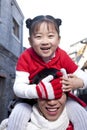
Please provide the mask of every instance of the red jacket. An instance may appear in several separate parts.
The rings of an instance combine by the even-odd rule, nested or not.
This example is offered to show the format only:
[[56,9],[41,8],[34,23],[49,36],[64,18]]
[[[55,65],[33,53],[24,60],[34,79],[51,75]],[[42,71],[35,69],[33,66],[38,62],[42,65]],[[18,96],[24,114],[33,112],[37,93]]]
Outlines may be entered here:
[[16,65],[16,70],[21,71],[28,72],[30,75],[29,80],[32,80],[35,75],[36,75],[42,70],[46,68],[54,68],[60,70],[61,68],[65,68],[67,72],[67,73],[71,73],[75,72],[78,67],[67,54],[66,52],[58,47],[55,53],[55,57],[51,58],[53,59],[51,60],[47,63],[44,62],[41,57],[38,56],[32,48],[26,49],[21,55],[18,60],[17,67]]

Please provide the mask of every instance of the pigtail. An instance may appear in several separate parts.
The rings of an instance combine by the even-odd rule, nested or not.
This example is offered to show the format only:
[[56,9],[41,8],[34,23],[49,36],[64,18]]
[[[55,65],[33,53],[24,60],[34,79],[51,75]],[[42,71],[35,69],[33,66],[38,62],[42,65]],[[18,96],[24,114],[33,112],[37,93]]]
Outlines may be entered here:
[[62,24],[62,20],[57,18],[58,19],[55,19],[58,26],[58,27]]
[[33,19],[29,18],[26,20],[26,26],[29,30],[31,28],[32,20]]
[[54,17],[49,15],[43,16],[45,15],[40,15],[33,18],[34,19],[28,18],[26,21],[26,26],[29,30],[29,35],[31,36],[34,31],[34,30],[37,24],[38,25],[40,23],[41,23],[45,21],[47,22],[48,20],[49,23],[53,23],[54,24],[56,29],[59,35],[59,26],[61,25],[62,21],[62,20],[58,18],[54,18]]

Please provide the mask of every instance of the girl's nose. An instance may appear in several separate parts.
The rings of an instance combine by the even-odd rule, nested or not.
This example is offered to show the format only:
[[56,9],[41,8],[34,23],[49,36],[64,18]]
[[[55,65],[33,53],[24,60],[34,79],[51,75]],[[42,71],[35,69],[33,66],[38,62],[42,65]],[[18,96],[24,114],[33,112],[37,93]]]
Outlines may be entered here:
[[50,41],[46,38],[48,37],[44,37],[42,40],[42,44],[48,44],[49,42]]

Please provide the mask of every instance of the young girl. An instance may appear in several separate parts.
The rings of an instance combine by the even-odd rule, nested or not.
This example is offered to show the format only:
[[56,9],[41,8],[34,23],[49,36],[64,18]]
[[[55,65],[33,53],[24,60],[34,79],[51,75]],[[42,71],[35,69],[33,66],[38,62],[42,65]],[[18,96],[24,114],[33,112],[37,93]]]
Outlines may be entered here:
[[[87,85],[87,77],[86,73],[79,69],[78,67],[67,54],[65,51],[59,48],[60,38],[60,34],[59,27],[61,24],[61,19],[57,19],[53,17],[48,15],[45,16],[41,15],[43,16],[38,16],[32,19],[28,19],[26,22],[26,25],[29,30],[29,36],[30,34],[29,40],[31,47],[25,50],[21,55],[18,60],[16,68],[16,76],[14,86],[13,88],[16,95],[17,96],[24,99],[34,99],[38,98],[51,99],[56,99],[58,98],[57,87],[57,81],[55,84],[51,84],[51,79],[42,83],[36,84],[31,84],[34,77],[38,73],[42,70],[46,68],[54,68],[59,70],[63,68],[67,71],[67,75],[68,74],[72,73],[78,77],[74,82],[74,84],[72,84],[73,76],[69,76],[69,78],[63,77],[63,82],[62,80],[63,86],[63,91],[67,91],[78,88],[85,88]],[[31,114],[30,114],[32,110],[30,105],[27,103],[18,103],[13,109],[8,121],[8,129],[6,130],[25,130],[26,125],[30,118]],[[85,123],[85,121],[81,129],[81,126],[82,118],[80,118],[81,114],[84,115],[84,111],[82,107],[77,103],[75,101],[75,107],[79,109],[74,109],[74,110],[77,114],[80,108],[80,115],[78,115],[78,119],[77,120],[77,115],[73,114],[72,113],[74,103],[74,101],[72,106],[70,108],[69,104],[73,101],[71,101],[67,103],[67,113],[69,110],[69,117],[70,119],[74,118],[74,121],[79,122],[78,129],[75,125],[75,130],[83,129],[86,130]],[[87,119],[82,119],[85,120]]]

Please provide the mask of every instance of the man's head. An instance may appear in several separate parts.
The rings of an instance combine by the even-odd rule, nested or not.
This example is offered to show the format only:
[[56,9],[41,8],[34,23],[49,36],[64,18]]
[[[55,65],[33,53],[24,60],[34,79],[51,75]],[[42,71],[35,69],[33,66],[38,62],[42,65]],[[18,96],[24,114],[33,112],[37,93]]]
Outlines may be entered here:
[[50,100],[46,99],[37,99],[37,106],[39,111],[44,117],[50,121],[54,121],[59,118],[65,106],[66,100],[67,99],[66,94],[63,93],[61,98],[59,99],[54,99]]
[[59,79],[62,75],[61,72],[56,69],[52,68],[48,69],[45,69],[38,73],[40,74],[36,75],[34,79],[33,78],[33,83],[34,83],[38,84],[40,81],[41,80],[47,76],[49,75],[53,75],[54,76],[54,80],[58,78],[59,86],[59,94],[58,99],[50,99],[52,100],[46,99],[37,99],[37,107],[39,111],[44,117],[50,121],[54,121],[59,118],[59,117],[61,114],[65,106],[66,100],[67,99],[66,94],[62,93],[64,92],[60,90],[63,88],[61,88],[62,86]]

